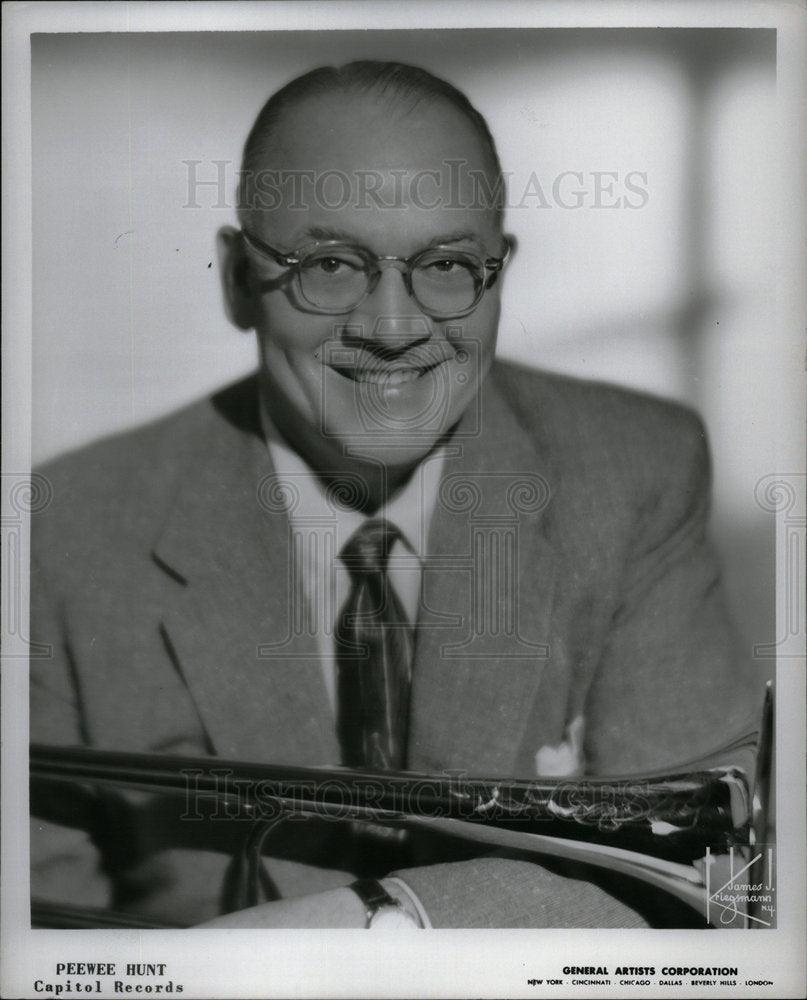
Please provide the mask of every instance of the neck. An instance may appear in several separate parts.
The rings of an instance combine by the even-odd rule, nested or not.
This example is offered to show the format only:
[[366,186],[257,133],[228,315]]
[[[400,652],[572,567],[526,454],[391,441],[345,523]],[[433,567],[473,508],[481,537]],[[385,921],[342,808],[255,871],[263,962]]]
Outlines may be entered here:
[[436,442],[426,454],[408,462],[398,464],[389,462],[389,446],[380,444],[376,447],[365,447],[360,456],[350,454],[344,445],[326,438],[312,429],[310,424],[288,406],[272,406],[272,394],[264,393],[262,402],[274,427],[289,447],[293,449],[319,477],[323,484],[336,491],[339,500],[371,516],[407,483],[415,469],[441,442]]

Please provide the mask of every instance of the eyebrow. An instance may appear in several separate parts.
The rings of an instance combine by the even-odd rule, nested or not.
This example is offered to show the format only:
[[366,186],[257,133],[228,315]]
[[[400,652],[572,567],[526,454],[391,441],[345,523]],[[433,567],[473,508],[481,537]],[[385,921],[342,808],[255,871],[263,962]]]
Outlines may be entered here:
[[[355,233],[326,226],[314,226],[308,228],[301,234],[300,239],[326,240],[334,240],[364,246],[363,241]],[[484,244],[482,240],[478,234],[468,230],[458,230],[439,235],[431,238],[423,245],[423,249],[462,242],[472,242],[481,248]]]

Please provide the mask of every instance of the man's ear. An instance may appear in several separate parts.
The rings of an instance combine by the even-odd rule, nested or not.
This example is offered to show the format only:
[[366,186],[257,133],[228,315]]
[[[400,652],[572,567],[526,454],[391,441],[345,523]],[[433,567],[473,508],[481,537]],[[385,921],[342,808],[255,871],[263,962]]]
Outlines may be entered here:
[[217,235],[217,250],[226,312],[231,322],[241,330],[249,330],[254,326],[252,293],[248,282],[248,261],[245,254],[240,231],[232,226],[225,226],[220,229]]
[[[505,259],[505,265],[511,260],[516,250],[518,243],[517,238],[512,234],[504,234],[502,238],[503,242],[503,250],[502,255]],[[486,288],[491,289],[499,280],[503,273],[503,268],[498,271],[492,273],[487,282]]]

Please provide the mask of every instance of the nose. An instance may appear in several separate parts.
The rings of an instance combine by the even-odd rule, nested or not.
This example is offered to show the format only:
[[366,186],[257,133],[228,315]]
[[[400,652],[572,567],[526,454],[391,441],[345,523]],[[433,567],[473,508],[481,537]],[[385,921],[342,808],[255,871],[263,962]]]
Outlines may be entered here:
[[432,336],[433,330],[432,320],[422,312],[414,298],[409,294],[403,275],[396,262],[386,262],[372,291],[353,312],[349,319],[351,334],[388,350],[399,351]]

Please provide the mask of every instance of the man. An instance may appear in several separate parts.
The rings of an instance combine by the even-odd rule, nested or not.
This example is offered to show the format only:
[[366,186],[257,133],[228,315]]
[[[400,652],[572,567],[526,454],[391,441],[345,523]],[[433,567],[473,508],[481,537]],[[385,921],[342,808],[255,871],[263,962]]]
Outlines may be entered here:
[[[756,706],[755,688],[732,643],[705,534],[709,463],[698,418],[676,407],[619,390],[493,364],[504,273],[515,242],[503,233],[501,167],[486,123],[456,89],[420,70],[396,64],[358,63],[301,76],[269,100],[245,145],[239,228],[219,233],[227,311],[238,328],[256,330],[261,364],[255,377],[157,424],[61,460],[47,469],[54,500],[32,527],[32,636],[52,646],[52,658],[32,664],[32,737],[37,741],[259,761],[521,777],[639,772],[698,756],[734,733]],[[636,909],[583,878],[504,855],[473,859],[409,844],[372,875],[389,877],[351,887],[354,873],[378,847],[372,832],[329,833],[307,852],[273,845],[267,868],[283,899],[218,918],[222,926],[363,926],[394,905],[412,926],[638,926]],[[126,849],[99,819],[92,837],[51,824],[35,823],[32,870],[44,893],[56,886],[73,898],[194,924],[219,913],[223,862],[132,804]]]

